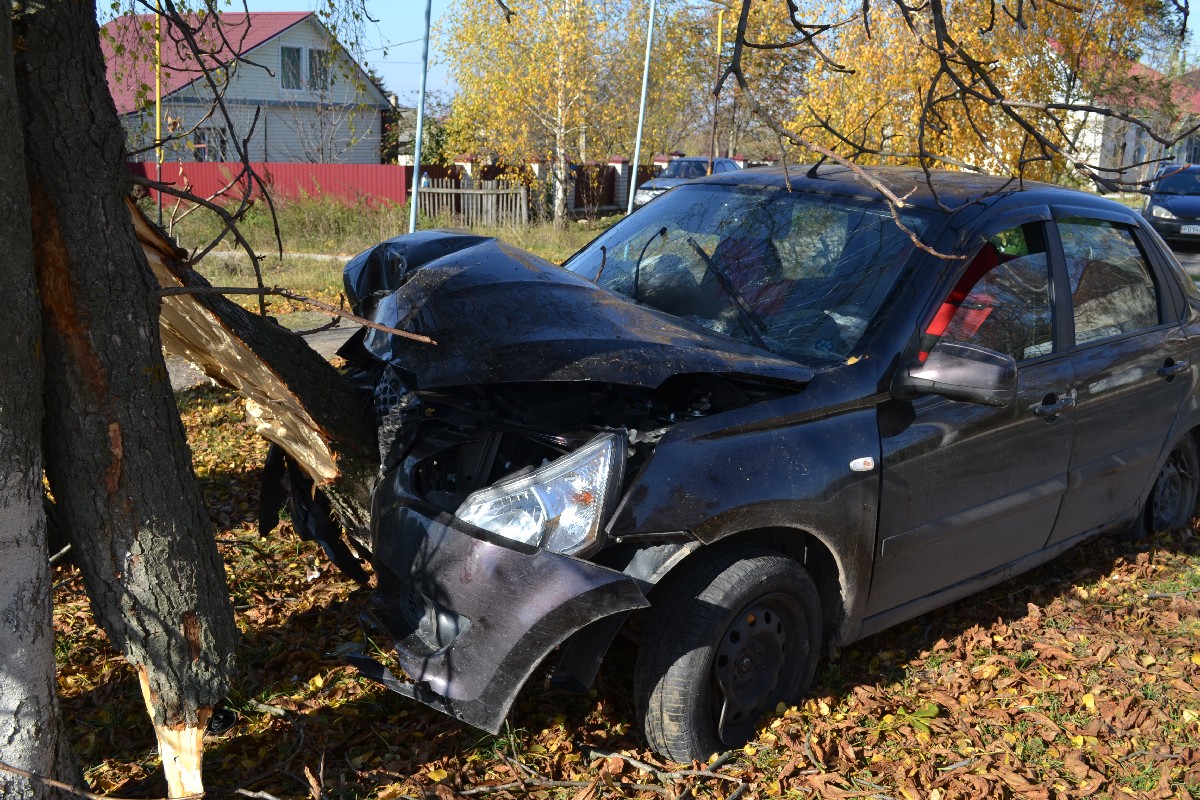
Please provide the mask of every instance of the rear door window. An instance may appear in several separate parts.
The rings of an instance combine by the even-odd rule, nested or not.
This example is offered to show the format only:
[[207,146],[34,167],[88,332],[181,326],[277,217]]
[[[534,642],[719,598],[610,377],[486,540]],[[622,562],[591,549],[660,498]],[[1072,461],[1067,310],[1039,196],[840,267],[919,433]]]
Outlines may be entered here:
[[1152,271],[1130,229],[1108,221],[1066,217],[1058,222],[1072,301],[1076,345],[1085,344],[1155,327],[1161,323],[1161,303]]

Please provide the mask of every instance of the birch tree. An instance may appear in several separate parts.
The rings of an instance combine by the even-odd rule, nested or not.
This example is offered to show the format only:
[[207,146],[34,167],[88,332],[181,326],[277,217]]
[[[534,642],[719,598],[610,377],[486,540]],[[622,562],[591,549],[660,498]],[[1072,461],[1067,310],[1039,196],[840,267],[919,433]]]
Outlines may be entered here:
[[455,145],[489,144],[502,159],[516,163],[549,155],[553,197],[553,216],[557,222],[565,219],[570,162],[582,129],[600,113],[596,91],[602,67],[594,56],[607,31],[609,22],[600,12],[599,4],[574,0],[536,0],[515,4],[511,19],[491,0],[465,0],[456,10],[448,30],[448,48],[457,53],[450,70],[460,90],[454,106],[454,130],[460,133]]
[[[942,0],[913,5],[900,0],[832,4],[816,0],[746,0],[740,5],[733,58],[717,89],[737,91],[797,158],[860,162],[912,163],[1053,180],[1073,179],[1113,187],[1125,179],[1131,163],[1107,164],[1081,145],[1083,128],[1114,119],[1138,128],[1164,148],[1170,148],[1192,129],[1169,129],[1171,82],[1137,82],[1138,59],[1165,41],[1183,42],[1188,12],[1187,2],[1092,1],[1084,4],[1015,2],[948,3]],[[772,113],[746,67],[750,52],[798,50],[810,57],[816,69],[795,99],[791,115]],[[752,9],[761,6],[775,9],[791,28],[785,41],[763,43],[748,35]],[[1158,110],[1149,116],[1139,111],[1147,86],[1161,98],[1144,104]]]
[[[71,776],[76,773],[67,744],[59,735],[48,557],[41,482],[42,364],[40,356],[40,319],[33,270],[33,258],[21,130],[19,125],[12,60],[0,59],[0,239],[8,244],[6,257],[0,260],[0,292],[9,307],[0,317],[0,335],[7,344],[0,352],[0,553],[0,620],[0,694],[5,712],[0,714],[0,754],[10,764],[33,774]],[[9,798],[39,798],[51,796],[47,787],[12,773],[0,773],[0,795]],[[11,21],[7,16],[0,19],[0,52],[12,53]]]
[[[618,154],[632,157],[648,3],[583,0],[523,0],[501,6],[491,0],[463,0],[445,27],[449,68],[458,86],[450,122],[451,146],[456,152],[491,153],[507,163],[521,164],[550,157],[554,220],[561,222],[565,219],[570,162],[575,159]],[[662,37],[653,64],[648,142],[671,147],[695,122],[711,76],[696,59],[701,39],[682,3],[659,2],[655,36]],[[584,142],[598,142],[610,152],[600,152]]]

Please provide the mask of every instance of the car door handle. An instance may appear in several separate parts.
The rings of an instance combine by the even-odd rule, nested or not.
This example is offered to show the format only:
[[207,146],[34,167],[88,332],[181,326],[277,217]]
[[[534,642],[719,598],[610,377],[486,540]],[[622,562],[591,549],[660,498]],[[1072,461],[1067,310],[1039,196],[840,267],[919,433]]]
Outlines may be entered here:
[[1063,397],[1055,400],[1053,395],[1044,398],[1042,403],[1033,408],[1033,413],[1044,418],[1052,418],[1063,412],[1075,409],[1076,402],[1073,397]]
[[1174,361],[1168,358],[1168,362],[1162,367],[1157,370],[1157,374],[1161,377],[1169,379],[1187,370],[1190,366],[1190,362],[1187,360]]

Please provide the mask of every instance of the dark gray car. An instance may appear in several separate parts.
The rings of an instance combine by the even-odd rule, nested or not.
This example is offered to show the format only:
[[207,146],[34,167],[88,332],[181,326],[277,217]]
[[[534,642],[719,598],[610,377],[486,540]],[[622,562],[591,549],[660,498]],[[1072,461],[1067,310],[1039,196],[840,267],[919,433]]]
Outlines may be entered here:
[[385,242],[348,264],[345,286],[358,314],[435,339],[436,348],[370,330],[343,350],[375,400],[383,462],[372,513],[373,617],[393,638],[400,677],[367,657],[355,663],[392,689],[481,728],[498,732],[521,686],[546,662],[560,686],[587,688],[616,635],[639,641],[635,699],[651,747],[684,762],[744,742],[778,702],[793,703],[808,688],[824,641],[847,644],[1030,569],[1089,537],[1112,531],[1144,532],[1188,523],[1198,489],[1200,295],[1148,223],[1128,208],[1075,190],[961,174],[885,168],[868,171],[905,202],[892,207],[848,169],[825,167],[721,174],[681,186],[607,231],[560,267],[489,238],[433,230]]
[[1143,215],[1160,235],[1168,239],[1200,242],[1200,166],[1175,164],[1160,167],[1161,174],[1149,191]]

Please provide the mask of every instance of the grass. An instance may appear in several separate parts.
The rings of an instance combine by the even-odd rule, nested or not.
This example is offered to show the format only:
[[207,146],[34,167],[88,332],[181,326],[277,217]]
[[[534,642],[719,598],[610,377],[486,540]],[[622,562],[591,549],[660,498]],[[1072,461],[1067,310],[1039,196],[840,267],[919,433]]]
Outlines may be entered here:
[[[265,203],[258,203],[249,210],[239,228],[256,253],[263,257],[263,278],[266,285],[285,287],[302,294],[327,299],[340,293],[342,267],[349,258],[380,242],[408,231],[408,207],[366,203],[350,205],[332,197],[314,197],[275,203],[284,254],[281,260],[271,218]],[[616,216],[604,219],[573,221],[560,229],[545,223],[524,226],[474,227],[470,233],[497,238],[559,264],[615,221]],[[196,266],[214,285],[243,287],[254,286],[254,272],[249,258],[227,234],[219,247]],[[201,248],[222,233],[218,218],[201,209],[182,217],[170,230],[184,248]],[[456,227],[451,220],[421,219],[417,228]]]

